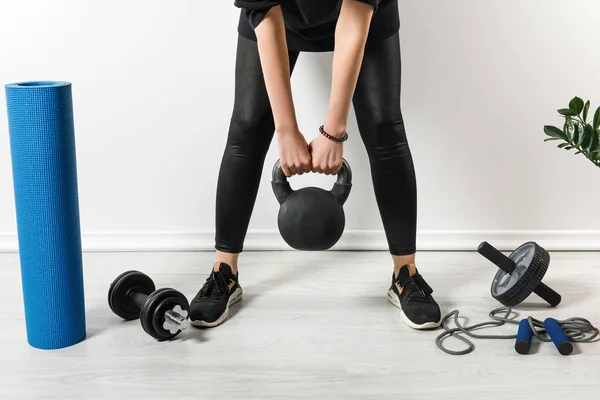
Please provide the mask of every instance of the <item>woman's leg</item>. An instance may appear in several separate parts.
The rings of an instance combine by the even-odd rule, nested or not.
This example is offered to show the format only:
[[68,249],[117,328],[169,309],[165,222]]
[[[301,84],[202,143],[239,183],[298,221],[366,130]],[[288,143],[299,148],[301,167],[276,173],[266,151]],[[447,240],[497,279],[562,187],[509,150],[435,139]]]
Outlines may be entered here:
[[[398,33],[384,41],[367,44],[364,57],[353,100],[358,126],[368,154],[376,199],[382,220],[390,252],[394,262],[394,272],[392,284],[388,293],[391,301],[402,309],[409,325],[416,328],[429,328],[439,325],[440,316],[439,308],[431,296],[429,288],[418,273],[415,264],[417,218],[417,189],[414,165],[406,134],[400,105],[401,85],[401,59]],[[420,297],[420,301],[414,302],[415,296]],[[407,296],[413,298],[409,302]]]
[[[264,161],[274,133],[274,122],[260,62],[257,43],[239,36],[238,41],[235,75],[235,101],[226,145],[221,163],[217,186],[216,205],[216,262],[211,273],[202,287],[190,303],[190,320],[193,325],[201,327],[214,327],[225,321],[229,311],[229,306],[241,298],[242,290],[238,280],[237,265],[238,255],[243,249],[243,245],[259,187]],[[289,52],[290,70],[294,67],[299,52]]]
[[[256,198],[265,158],[274,134],[274,123],[260,62],[257,43],[240,36],[237,51],[235,79],[235,102],[226,145],[221,164],[218,180],[216,202],[216,239],[217,261],[228,263],[236,271],[238,254],[243,251],[243,245]],[[290,52],[290,70],[292,70],[298,57],[298,52]]]
[[409,263],[414,263],[414,256],[416,248],[417,204],[417,189],[414,165],[406,134],[400,105],[401,83],[401,62],[398,34],[382,42],[370,44],[366,47],[361,71],[358,79],[353,101],[359,129],[369,157],[375,193],[390,251],[398,268]]

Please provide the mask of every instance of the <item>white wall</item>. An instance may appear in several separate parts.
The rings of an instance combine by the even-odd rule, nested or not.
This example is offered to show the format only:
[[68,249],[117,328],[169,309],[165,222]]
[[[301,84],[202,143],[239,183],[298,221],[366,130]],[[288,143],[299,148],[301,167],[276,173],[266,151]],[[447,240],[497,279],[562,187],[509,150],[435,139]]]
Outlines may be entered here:
[[[600,103],[600,2],[593,0],[417,1],[401,0],[403,75],[403,110],[418,174],[420,247],[425,248],[470,248],[482,239],[502,241],[508,245],[527,239],[543,240],[553,248],[600,248],[600,171],[585,159],[544,143],[543,124],[561,124],[555,110],[566,105],[574,94],[590,100],[595,109]],[[73,82],[80,186],[81,221],[86,248],[212,248],[215,184],[232,105],[234,62],[238,13],[231,1],[211,2],[211,10],[204,9],[206,2],[194,0],[168,2],[156,0],[130,1],[21,0],[0,2],[0,83],[28,80],[67,80]],[[352,116],[345,153],[354,170],[355,186],[346,207],[348,233],[341,247],[382,248],[381,223],[373,197],[366,157]],[[310,139],[324,118],[330,79],[330,54],[302,54],[293,81],[301,128]],[[1,95],[0,120],[0,248],[14,248],[16,228],[5,104]],[[274,145],[268,157],[259,198],[251,224],[249,248],[273,243],[277,205],[269,187],[269,169],[277,157]],[[304,177],[291,180],[294,186],[313,184],[330,186],[332,177]]]

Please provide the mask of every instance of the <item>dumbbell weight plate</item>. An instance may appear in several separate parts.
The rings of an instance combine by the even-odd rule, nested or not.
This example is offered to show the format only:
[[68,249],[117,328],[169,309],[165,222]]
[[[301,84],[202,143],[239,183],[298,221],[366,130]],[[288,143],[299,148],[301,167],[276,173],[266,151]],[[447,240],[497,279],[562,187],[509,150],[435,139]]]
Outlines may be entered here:
[[499,269],[492,282],[491,289],[492,296],[505,306],[513,307],[525,300],[535,289],[541,282],[548,268],[550,261],[550,257],[549,253],[535,242],[528,242],[516,249],[509,257],[516,265],[514,272],[509,274]]
[[169,340],[181,333],[179,331],[173,334],[162,327],[165,321],[164,316],[167,311],[171,310],[178,305],[184,310],[189,312],[190,307],[187,298],[179,292],[173,289],[168,288],[164,288],[158,290],[150,295],[141,310],[140,315],[140,322],[145,332],[159,341]]
[[125,320],[134,320],[138,318],[140,314],[140,310],[131,300],[129,295],[133,290],[148,295],[155,291],[155,286],[151,278],[142,272],[136,271],[127,271],[117,277],[110,286],[108,293],[108,302],[111,309],[114,313]]

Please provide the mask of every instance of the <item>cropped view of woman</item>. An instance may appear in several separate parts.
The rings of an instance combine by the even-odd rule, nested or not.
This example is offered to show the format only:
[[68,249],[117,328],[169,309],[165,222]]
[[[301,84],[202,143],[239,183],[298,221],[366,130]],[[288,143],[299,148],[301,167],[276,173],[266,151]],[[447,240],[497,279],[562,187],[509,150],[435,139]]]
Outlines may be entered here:
[[[387,295],[391,303],[400,308],[404,320],[411,328],[426,329],[438,327],[441,321],[440,308],[432,296],[432,290],[416,268],[417,188],[413,161],[406,135],[400,103],[401,81],[401,61],[399,37],[399,13],[397,0],[299,0],[265,1],[240,0],[233,3],[241,9],[235,72],[235,99],[228,137],[219,172],[216,205],[216,261],[210,275],[191,303],[190,319],[196,327],[215,327],[227,319],[230,305],[241,299],[242,289],[239,280],[239,259],[255,202],[266,155],[274,136],[277,144],[281,166],[286,176],[314,172],[334,175],[341,169],[344,143],[351,135],[346,132],[350,107],[354,107],[360,135],[368,155],[375,195],[393,262],[393,274]],[[333,77],[326,119],[311,132],[300,132],[294,108],[290,78],[301,52],[327,52],[333,51]]]

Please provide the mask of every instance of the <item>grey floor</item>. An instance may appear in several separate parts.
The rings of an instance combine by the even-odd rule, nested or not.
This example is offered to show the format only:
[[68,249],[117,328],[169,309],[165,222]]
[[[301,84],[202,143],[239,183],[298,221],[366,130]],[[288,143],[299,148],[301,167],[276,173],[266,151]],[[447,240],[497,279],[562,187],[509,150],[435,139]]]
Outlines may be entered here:
[[[387,302],[386,293],[392,267],[385,252],[336,252],[314,253],[288,252],[248,253],[242,258],[241,282],[245,292],[243,301],[234,307],[231,318],[222,326],[212,330],[185,330],[176,341],[160,344],[145,334],[137,321],[121,322],[108,308],[105,294],[114,276],[127,269],[140,269],[153,277],[158,287],[173,286],[191,298],[212,266],[212,253],[88,253],[84,254],[86,289],[88,338],[79,345],[56,351],[35,350],[26,344],[18,259],[17,254],[0,254],[0,299],[4,307],[1,330],[0,399],[137,399],[156,398],[241,399],[600,399],[600,343],[577,345],[575,355],[561,357],[550,343],[534,347],[535,354],[520,356],[514,352],[512,340],[477,341],[475,353],[465,356],[448,356],[437,349],[433,341],[439,332],[417,332],[404,326],[398,311]],[[499,305],[489,296],[489,286],[494,270],[477,253],[420,253],[418,264],[445,312],[458,308],[470,323],[486,320],[488,311]],[[546,281],[563,295],[563,303],[555,310],[545,309],[534,295],[517,310],[522,315],[565,317],[583,316],[600,326],[600,253],[554,253]],[[515,333],[514,325],[498,329],[504,333]]]

